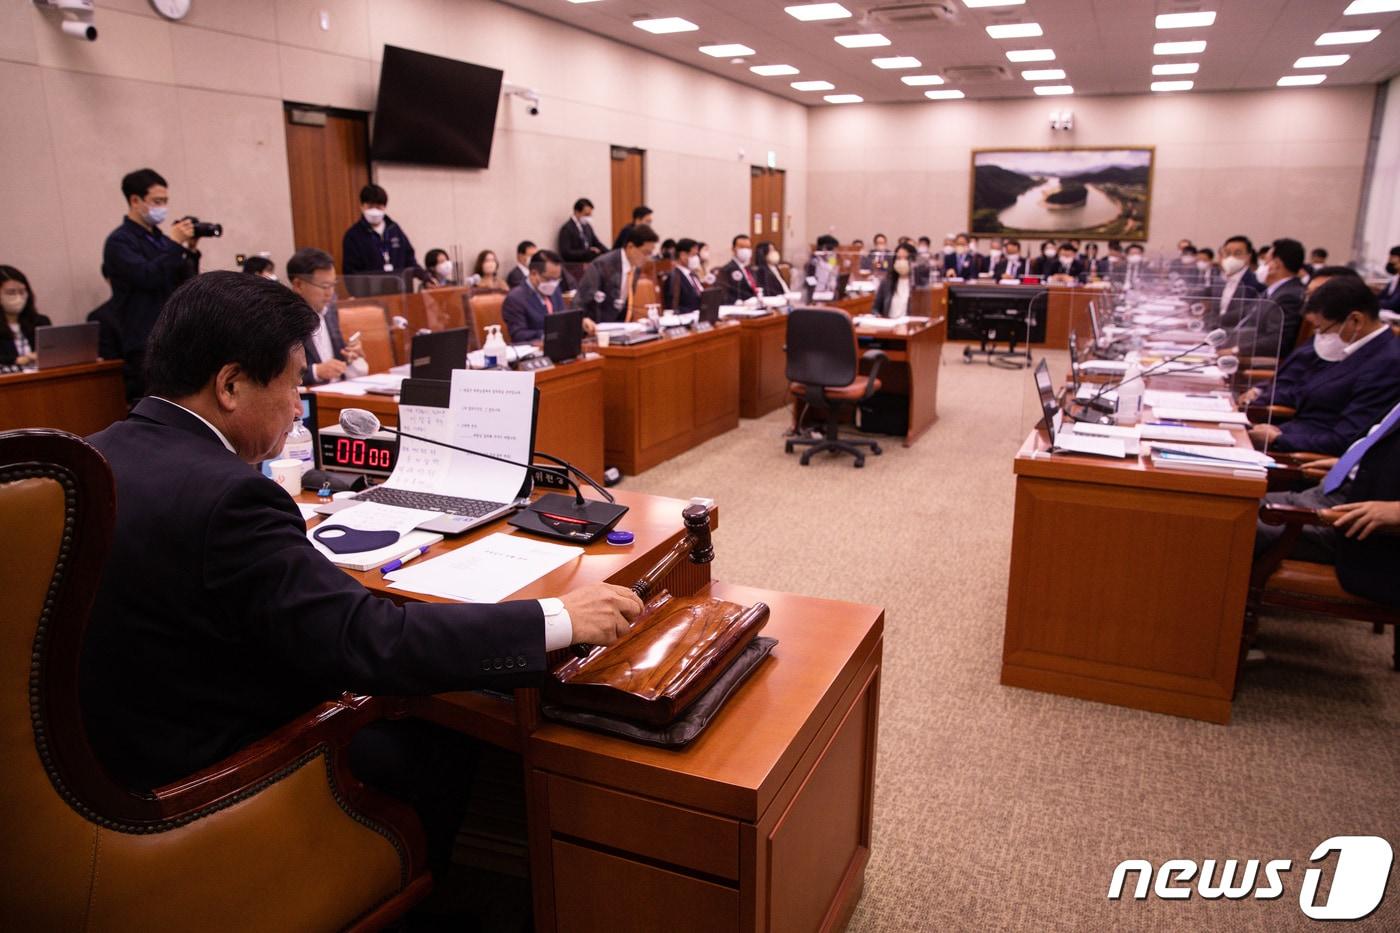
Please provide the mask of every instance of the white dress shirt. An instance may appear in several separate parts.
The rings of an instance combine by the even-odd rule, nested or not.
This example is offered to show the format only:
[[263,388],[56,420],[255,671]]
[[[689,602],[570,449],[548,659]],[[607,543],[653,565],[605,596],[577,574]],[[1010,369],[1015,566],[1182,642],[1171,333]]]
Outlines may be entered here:
[[1248,267],[1244,267],[1234,274],[1225,277],[1220,299],[1220,304],[1222,308],[1228,306],[1234,294],[1248,270]]
[[335,358],[332,344],[325,318],[325,310],[321,309],[318,313],[318,325],[312,336],[312,343],[316,350],[321,362],[327,362]]
[[196,418],[213,432],[225,448],[236,455],[237,453],[223,432],[202,416],[197,413],[174,402],[159,396],[152,396],[150,397],[177,408]]
[[898,281],[888,307],[888,318],[901,318],[907,315],[909,297],[910,293],[910,276],[901,276]]
[[13,341],[16,349],[17,357],[22,357],[30,354],[32,349],[25,335],[21,326],[17,321],[9,324],[12,334]]

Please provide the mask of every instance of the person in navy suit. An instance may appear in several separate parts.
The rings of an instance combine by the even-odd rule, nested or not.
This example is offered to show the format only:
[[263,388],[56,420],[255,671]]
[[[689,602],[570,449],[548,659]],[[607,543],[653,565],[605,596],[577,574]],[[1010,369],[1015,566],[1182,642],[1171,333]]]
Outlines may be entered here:
[[1377,298],[1360,278],[1353,274],[1330,277],[1307,300],[1307,314],[1316,329],[1312,344],[1294,351],[1281,370],[1294,370],[1302,375],[1285,377],[1262,389],[1261,396],[1274,404],[1296,409],[1296,414],[1281,425],[1257,425],[1249,431],[1256,444],[1283,451],[1305,451],[1335,455],[1343,452],[1400,399],[1400,338],[1379,318]]
[[343,269],[347,275],[398,273],[419,268],[412,244],[404,231],[385,211],[388,199],[386,190],[377,184],[367,184],[360,192],[362,217],[345,230],[342,240]]
[[338,313],[334,305],[337,282],[334,260],[330,254],[315,248],[303,248],[289,257],[286,267],[289,282],[294,292],[319,315],[320,325],[305,340],[304,347],[307,363],[304,385],[318,385],[367,374],[359,339],[347,344],[339,325]]
[[[116,502],[115,526],[82,645],[80,699],[88,738],[111,775],[139,793],[180,780],[245,748],[344,691],[409,696],[486,687],[534,686],[548,675],[546,652],[576,643],[612,643],[641,609],[640,601],[624,587],[598,584],[549,599],[483,604],[400,602],[373,595],[313,546],[295,501],[257,467],[281,449],[290,426],[300,415],[304,344],[319,325],[318,315],[294,292],[279,284],[235,271],[212,271],[173,292],[152,332],[146,357],[149,392],[128,418],[86,439],[111,466]],[[406,799],[422,816],[434,870],[445,867],[463,813],[470,771],[444,767],[434,748],[461,748],[462,737],[413,720],[372,724],[350,740],[350,766],[359,779]]]
[[967,233],[959,233],[955,239],[954,250],[953,254],[945,254],[944,261],[944,275],[957,277],[967,280],[975,280],[982,268],[981,258],[974,249],[970,248],[970,239]]
[[1086,272],[1084,264],[1078,256],[1077,248],[1071,243],[1067,241],[1060,244],[1057,253],[1057,260],[1055,264],[1046,264],[1042,267],[1051,280],[1070,281],[1081,284],[1084,280]]
[[1400,244],[1391,248],[1385,270],[1390,279],[1380,292],[1380,306],[1382,310],[1400,313]]
[[705,287],[698,276],[702,265],[699,254],[699,244],[692,238],[682,238],[676,242],[674,265],[666,280],[663,298],[667,308],[683,314],[699,310],[701,302],[701,295]]
[[508,291],[502,306],[502,317],[512,342],[521,343],[542,339],[545,319],[548,315],[563,312],[564,306],[560,288],[562,273],[562,258],[551,250],[537,250],[530,258],[528,279]]
[[572,216],[559,229],[557,240],[559,253],[566,262],[587,263],[602,255],[606,250],[592,226],[591,219],[594,209],[593,203],[588,198],[580,198],[574,203]]

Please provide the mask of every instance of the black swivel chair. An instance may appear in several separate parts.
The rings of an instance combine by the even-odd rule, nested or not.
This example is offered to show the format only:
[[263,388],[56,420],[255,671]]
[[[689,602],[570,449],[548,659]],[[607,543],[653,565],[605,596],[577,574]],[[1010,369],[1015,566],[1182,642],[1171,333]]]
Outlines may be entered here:
[[786,336],[787,374],[792,394],[809,406],[826,411],[826,421],[820,438],[793,437],[785,440],[785,451],[791,454],[797,445],[808,447],[801,456],[801,465],[808,465],[813,454],[821,451],[844,452],[855,456],[854,467],[864,467],[865,455],[860,448],[868,448],[876,455],[883,453],[878,443],[871,440],[842,440],[839,436],[839,417],[842,406],[855,406],[869,399],[880,387],[878,372],[887,356],[880,350],[867,351],[863,358],[871,364],[867,375],[859,375],[860,356],[851,317],[843,310],[824,307],[795,308],[788,316]]

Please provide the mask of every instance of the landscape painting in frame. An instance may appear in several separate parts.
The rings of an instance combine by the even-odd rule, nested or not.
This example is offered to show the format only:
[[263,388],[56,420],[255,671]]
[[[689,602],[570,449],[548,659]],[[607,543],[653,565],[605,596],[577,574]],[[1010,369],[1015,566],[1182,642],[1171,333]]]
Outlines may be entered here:
[[1150,148],[1105,149],[1071,148],[1035,150],[977,150],[972,153],[972,186],[969,230],[974,234],[1012,236],[1030,239],[1100,239],[1143,240],[1147,239],[1154,151]]

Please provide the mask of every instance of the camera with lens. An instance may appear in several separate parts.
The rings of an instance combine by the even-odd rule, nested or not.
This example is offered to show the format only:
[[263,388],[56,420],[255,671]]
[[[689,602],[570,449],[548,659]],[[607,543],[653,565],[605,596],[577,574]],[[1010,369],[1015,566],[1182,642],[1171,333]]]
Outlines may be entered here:
[[180,219],[181,221],[188,220],[192,223],[194,236],[197,238],[215,238],[222,237],[223,231],[222,225],[218,223],[204,222],[191,215]]

